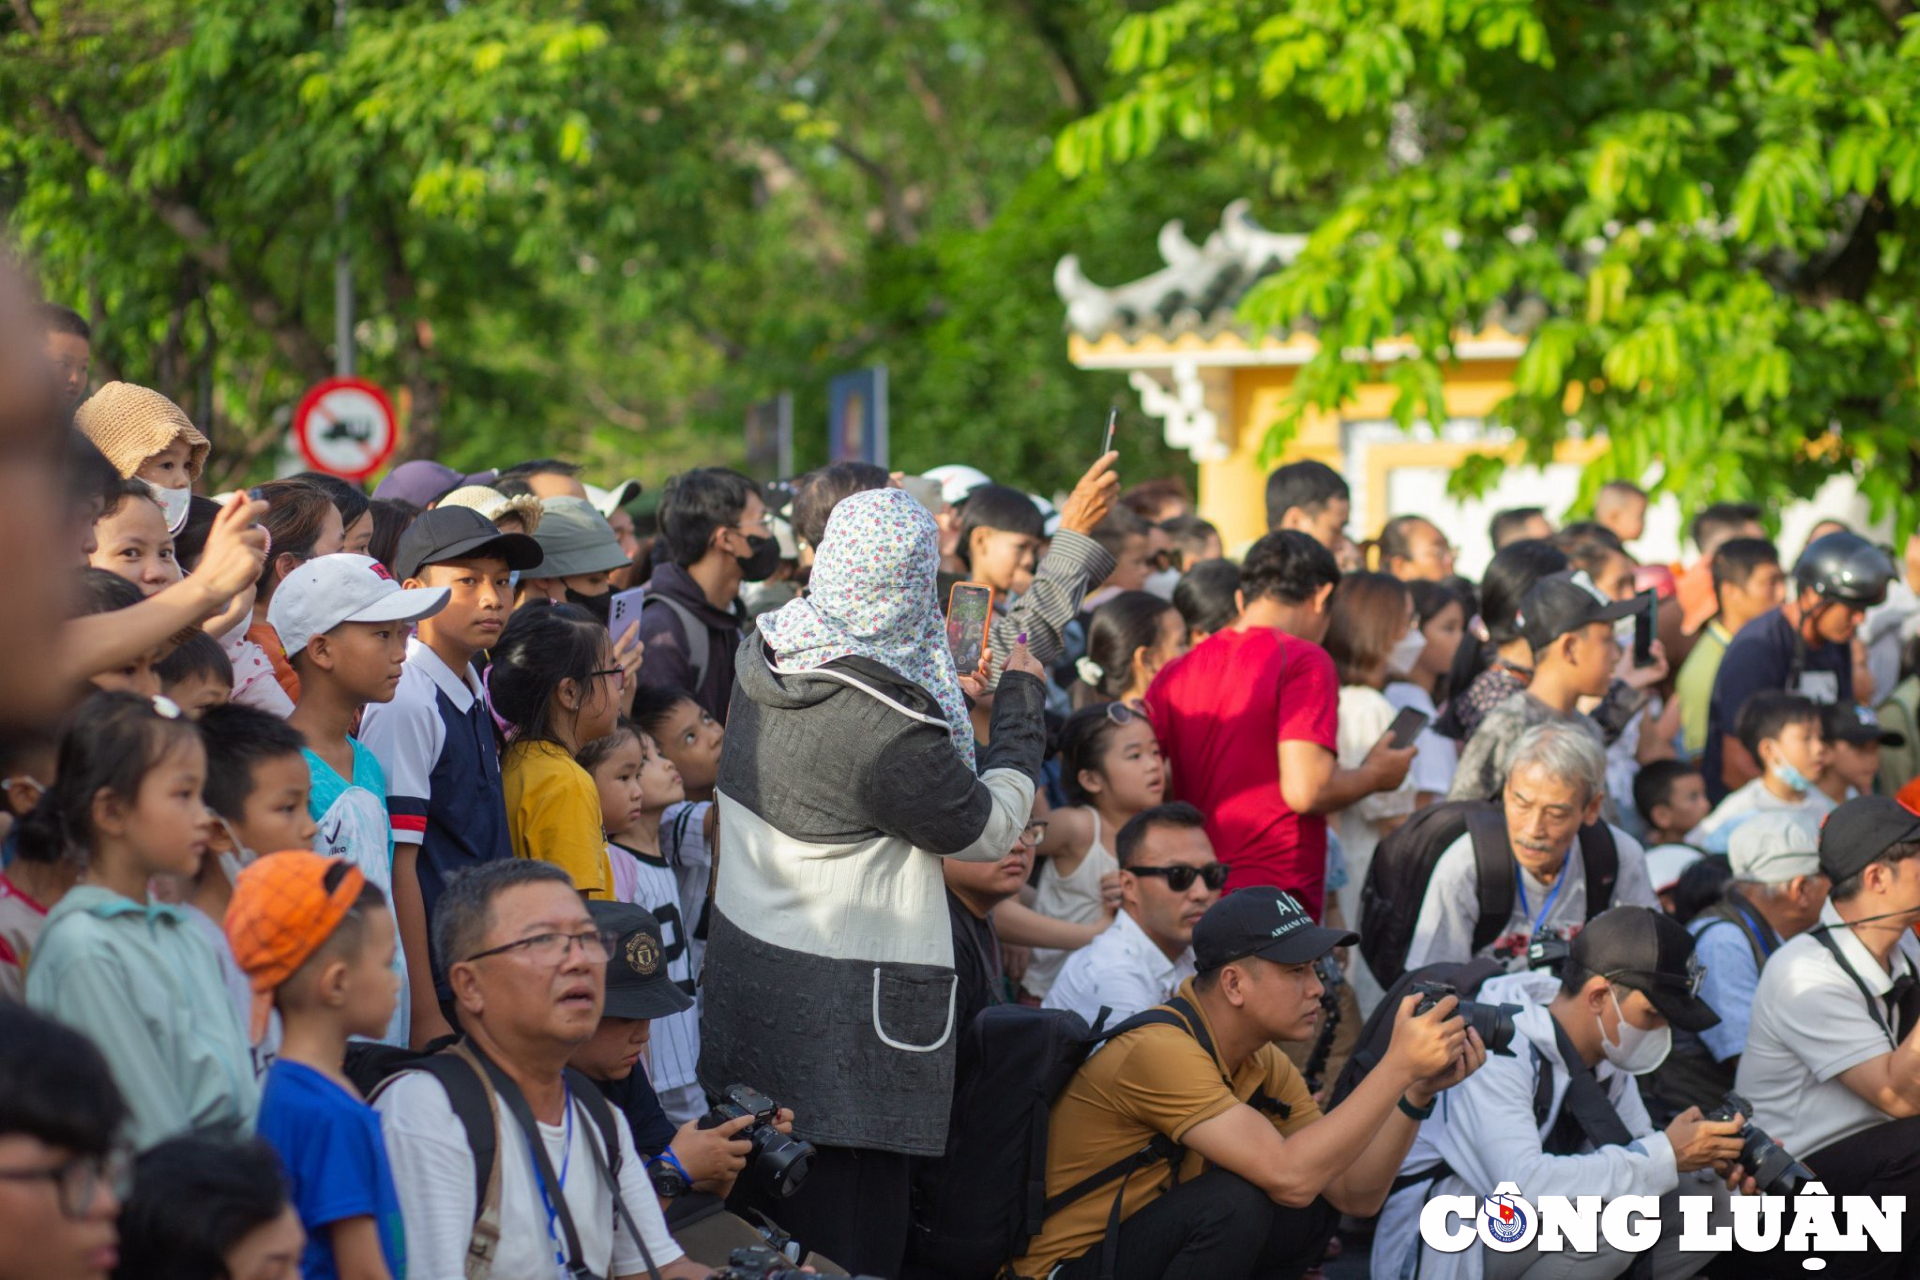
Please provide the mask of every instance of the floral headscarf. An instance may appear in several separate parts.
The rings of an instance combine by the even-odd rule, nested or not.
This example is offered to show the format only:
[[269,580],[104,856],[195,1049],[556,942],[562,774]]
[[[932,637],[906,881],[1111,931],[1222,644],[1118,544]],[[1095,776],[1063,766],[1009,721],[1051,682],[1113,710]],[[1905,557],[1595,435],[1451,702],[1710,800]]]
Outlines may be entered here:
[[759,632],[774,652],[773,669],[783,672],[808,671],[849,655],[867,658],[920,685],[937,700],[949,724],[956,752],[972,767],[975,759],[972,726],[949,648],[937,594],[939,528],[923,506],[905,490],[887,489],[856,493],[835,505],[812,569],[808,593],[759,619]]

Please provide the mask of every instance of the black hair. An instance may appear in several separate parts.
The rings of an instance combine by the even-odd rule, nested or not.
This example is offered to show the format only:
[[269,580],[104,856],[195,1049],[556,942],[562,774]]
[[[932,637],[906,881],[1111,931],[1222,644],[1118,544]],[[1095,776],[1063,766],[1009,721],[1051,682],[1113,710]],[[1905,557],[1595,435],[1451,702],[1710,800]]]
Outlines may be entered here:
[[581,768],[591,773],[626,741],[637,740],[635,725],[623,716],[617,721],[611,733],[582,745],[574,758]]
[[436,903],[431,929],[433,951],[442,972],[470,957],[487,935],[493,900],[508,890],[530,884],[557,883],[572,888],[572,877],[557,865],[535,859],[518,857],[493,860],[466,868],[448,878]]
[[110,571],[90,566],[77,572],[76,616],[87,616],[117,611],[139,605],[145,598],[138,587]]
[[[1159,476],[1142,481],[1132,486],[1120,495],[1120,502],[1148,520],[1152,520],[1155,513],[1170,502],[1186,505],[1192,504],[1192,494],[1184,479],[1178,476]],[[1189,516],[1176,516],[1169,519],[1194,519]]]
[[93,804],[103,789],[130,802],[137,796],[144,777],[180,746],[201,740],[194,721],[160,715],[152,700],[130,693],[101,691],[88,696],[69,717],[59,736],[54,778],[31,811],[19,823],[19,857],[48,864],[72,856],[84,864],[94,841]]
[[1414,553],[1412,534],[1421,527],[1428,527],[1440,532],[1435,522],[1417,514],[1409,514],[1395,517],[1387,521],[1376,538],[1363,545],[1363,549],[1369,546],[1379,548],[1378,569],[1382,572],[1390,572],[1388,567],[1392,559],[1412,560]]
[[662,536],[674,562],[684,568],[698,562],[708,551],[715,531],[738,524],[755,489],[752,480],[732,470],[718,467],[696,469],[671,477],[662,491],[657,516]]
[[1755,504],[1726,502],[1712,504],[1704,508],[1693,517],[1689,527],[1690,536],[1697,547],[1704,551],[1707,543],[1717,535],[1742,528],[1748,524],[1761,522],[1761,508]]
[[1489,523],[1489,540],[1496,550],[1521,538],[1522,530],[1535,519],[1545,519],[1544,509],[1537,507],[1520,507],[1501,510],[1495,513]]
[[198,722],[208,755],[208,772],[203,799],[210,810],[231,821],[240,817],[255,785],[254,770],[265,761],[299,756],[307,744],[303,734],[278,716],[242,705],[230,703],[206,708]]
[[14,1000],[0,1000],[0,1136],[24,1135],[80,1156],[106,1156],[113,1148],[129,1112],[102,1052],[89,1037]]
[[643,684],[636,690],[632,708],[628,720],[631,725],[645,732],[657,742],[662,740],[666,721],[681,703],[692,703],[699,707],[699,701],[692,693],[678,687]]
[[1227,559],[1212,559],[1191,566],[1174,587],[1172,598],[1190,631],[1203,631],[1210,635],[1229,627],[1238,615],[1236,596],[1240,583],[1240,567]]
[[327,492],[301,480],[275,480],[259,487],[269,506],[259,522],[267,529],[271,542],[259,579],[262,600],[266,600],[275,581],[276,565],[282,555],[290,555],[302,560],[313,558],[315,546],[325,527],[325,513],[338,510]]
[[1153,526],[1137,513],[1128,507],[1116,505],[1090,532],[1090,536],[1117,560],[1128,539],[1134,537],[1148,538]]
[[487,681],[494,708],[505,721],[517,728],[516,741],[559,741],[554,724],[554,695],[565,680],[574,680],[584,699],[594,691],[594,673],[608,661],[610,640],[606,627],[579,606],[530,603],[514,612],[494,646]]
[[580,464],[557,458],[548,457],[528,460],[514,465],[501,472],[499,478],[522,478],[540,475],[557,475],[571,478],[579,475],[583,469]]
[[168,655],[155,665],[155,671],[164,688],[189,679],[212,679],[231,688],[234,682],[234,674],[231,662],[218,641],[202,630],[194,629]]
[[1733,879],[1729,856],[1723,854],[1714,854],[1699,859],[1684,868],[1670,893],[1674,904],[1673,916],[1682,925],[1688,924],[1702,912],[1720,900]]
[[1279,467],[1269,475],[1264,493],[1269,530],[1277,530],[1288,511],[1297,508],[1311,515],[1317,514],[1336,499],[1350,500],[1350,489],[1344,478],[1328,464],[1313,460],[1304,460]]
[[43,333],[65,333],[92,342],[91,326],[77,311],[63,305],[44,301],[34,304],[34,313]]
[[1856,897],[1864,887],[1864,877],[1867,867],[1877,864],[1891,866],[1920,855],[1920,841],[1902,841],[1888,846],[1858,871],[1832,884],[1829,894],[1831,901],[1844,902]]
[[220,504],[205,495],[194,494],[189,497],[187,518],[181,529],[175,536],[175,553],[177,562],[185,569],[190,571],[198,565],[215,520],[221,509]]
[[1609,551],[1625,554],[1625,547],[1616,533],[1593,519],[1568,523],[1557,531],[1551,540],[1578,563],[1580,555],[1575,548],[1581,548],[1583,553],[1590,556],[1598,553],[1584,544],[1597,542]]
[[145,482],[132,478],[123,478],[105,491],[98,519],[104,520],[117,514],[129,499],[152,501],[158,508],[158,501],[151,488]]
[[1563,528],[1551,542],[1567,556],[1570,567],[1584,573],[1597,584],[1615,556],[1627,556],[1616,535],[1602,529],[1603,537],[1589,532],[1571,532]]
[[501,475],[487,485],[505,497],[537,496],[525,477],[518,475]]
[[1158,642],[1161,617],[1176,607],[1170,601],[1146,591],[1124,591],[1110,598],[1093,611],[1086,629],[1086,657],[1101,669],[1100,681],[1090,686],[1103,702],[1115,700],[1125,693],[1133,675],[1132,658],[1141,647],[1151,650]]
[[1412,580],[1406,584],[1413,597],[1416,627],[1423,627],[1451,605],[1459,605],[1465,610],[1466,602],[1458,591],[1450,583],[1425,580]]
[[76,511],[89,511],[103,507],[118,493],[123,479],[118,470],[87,435],[76,429],[69,428],[64,434],[64,465],[69,506]]
[[410,502],[400,499],[374,499],[370,506],[373,518],[373,525],[367,553],[391,572],[400,539],[421,512],[421,508]]
[[957,554],[964,564],[971,566],[971,539],[976,529],[1003,531],[1037,539],[1044,536],[1044,517],[1031,498],[1019,490],[1003,485],[988,483],[972,489],[960,507],[960,534]]
[[1481,582],[1481,616],[1488,629],[1491,641],[1496,647],[1521,639],[1517,618],[1522,599],[1542,578],[1568,570],[1570,562],[1565,552],[1545,540],[1524,539],[1500,549],[1491,560]]
[[1247,604],[1267,597],[1297,605],[1310,601],[1322,587],[1337,585],[1341,575],[1332,553],[1315,539],[1301,531],[1273,531],[1254,543],[1242,564],[1240,574],[1240,589]]
[[372,499],[363,489],[338,477],[315,471],[306,471],[289,478],[323,491],[341,515],[343,528],[349,528],[368,512]]
[[1679,760],[1659,760],[1644,765],[1635,776],[1632,788],[1635,809],[1650,829],[1655,825],[1653,810],[1657,807],[1670,804],[1674,786],[1683,778],[1700,775],[1701,771],[1697,764]]
[[1069,716],[1059,733],[1059,752],[1061,763],[1061,783],[1070,801],[1078,805],[1091,805],[1094,794],[1086,790],[1079,780],[1081,771],[1099,772],[1110,741],[1119,726],[1108,713],[1108,704],[1102,703],[1081,708]]
[[1782,565],[1777,548],[1771,541],[1761,538],[1739,537],[1724,542],[1712,555],[1710,565],[1716,600],[1725,585],[1745,586],[1757,569],[1765,565]]
[[1174,516],[1160,522],[1158,526],[1179,549],[1189,566],[1199,562],[1207,545],[1220,537],[1217,527],[1196,515],[1187,514]]
[[229,1140],[182,1135],[140,1154],[135,1164],[133,1192],[124,1205],[119,1221],[119,1262],[114,1271],[115,1280],[211,1280],[227,1276],[226,1254],[246,1236],[281,1217],[288,1205],[288,1186],[277,1152],[261,1138]]
[[814,471],[801,478],[791,505],[791,522],[795,536],[817,550],[824,536],[830,514],[840,501],[856,493],[887,488],[891,482],[889,472],[874,464],[855,461],[842,461]]
[[1158,827],[1205,830],[1205,819],[1200,810],[1188,802],[1174,801],[1149,808],[1135,815],[1123,825],[1115,838],[1114,854],[1118,865],[1123,868],[1130,866],[1151,828]]
[[1763,690],[1752,695],[1737,713],[1734,726],[1735,736],[1758,763],[1759,759],[1759,745],[1762,741],[1777,739],[1786,728],[1795,724],[1807,724],[1824,733],[1824,718],[1820,706],[1807,697],[1775,690]]

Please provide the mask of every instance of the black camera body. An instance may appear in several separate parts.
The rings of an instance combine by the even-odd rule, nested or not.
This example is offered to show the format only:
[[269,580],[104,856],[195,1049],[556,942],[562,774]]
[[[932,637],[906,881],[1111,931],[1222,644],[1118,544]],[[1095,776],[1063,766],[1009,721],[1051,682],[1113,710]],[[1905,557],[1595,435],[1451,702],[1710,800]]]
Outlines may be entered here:
[[1741,1164],[1754,1179],[1763,1195],[1796,1196],[1815,1176],[1809,1168],[1799,1161],[1780,1144],[1752,1121],[1752,1105],[1740,1094],[1729,1092],[1718,1107],[1704,1116],[1708,1121],[1724,1122],[1733,1120],[1737,1114],[1746,1118],[1737,1134],[1742,1139]]
[[[727,1266],[712,1272],[713,1280],[813,1280],[811,1273],[804,1272],[779,1251],[763,1246],[738,1248],[731,1252]],[[877,1280],[873,1277],[852,1277],[851,1280]]]
[[[1513,1004],[1492,1005],[1460,999],[1455,1012],[1467,1021],[1469,1027],[1478,1032],[1489,1053],[1512,1056],[1511,1045],[1516,1033],[1514,1019],[1521,1007]],[[1456,988],[1444,982],[1419,982],[1411,985],[1408,991],[1420,994],[1421,998],[1414,1011],[1416,1017],[1434,1008],[1446,996],[1459,996]]]
[[1527,950],[1527,963],[1530,970],[1547,970],[1559,976],[1570,954],[1570,944],[1567,939],[1556,934],[1543,932],[1535,935]]
[[752,1144],[747,1169],[774,1198],[785,1198],[793,1194],[806,1178],[816,1151],[810,1142],[780,1132],[774,1125],[779,1107],[773,1100],[744,1084],[735,1084],[727,1089],[725,1095],[698,1123],[700,1128],[710,1129],[751,1114],[755,1120],[738,1135]]

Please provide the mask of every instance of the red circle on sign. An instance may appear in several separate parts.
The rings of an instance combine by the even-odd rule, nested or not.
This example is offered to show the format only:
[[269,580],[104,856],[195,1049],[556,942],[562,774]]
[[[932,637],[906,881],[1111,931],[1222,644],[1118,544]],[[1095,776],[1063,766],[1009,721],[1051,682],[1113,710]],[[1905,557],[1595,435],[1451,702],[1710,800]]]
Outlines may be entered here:
[[[296,447],[311,469],[356,482],[365,479],[385,465],[397,447],[397,417],[390,398],[378,384],[362,378],[336,376],[313,385],[299,403],[292,419]],[[373,399],[384,413],[387,429],[385,443],[358,468],[342,468],[320,456],[310,443],[309,432],[315,427],[314,414],[321,401],[331,393],[343,390],[355,390]]]

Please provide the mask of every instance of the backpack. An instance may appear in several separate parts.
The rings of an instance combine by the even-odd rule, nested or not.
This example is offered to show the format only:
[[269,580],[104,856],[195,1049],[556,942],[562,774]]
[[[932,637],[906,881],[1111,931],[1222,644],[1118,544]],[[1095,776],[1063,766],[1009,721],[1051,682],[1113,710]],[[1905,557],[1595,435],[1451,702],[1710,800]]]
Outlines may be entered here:
[[1176,1025],[1195,1037],[1211,1056],[1213,1047],[1197,1012],[1179,995],[1164,1007],[1150,1009],[1103,1032],[1104,1009],[1093,1029],[1072,1011],[1009,1005],[988,1006],[962,1033],[957,1047],[956,1086],[945,1156],[926,1165],[914,1187],[911,1257],[947,1280],[987,1280],[1024,1253],[1051,1214],[1117,1181],[1104,1250],[1112,1251],[1127,1177],[1164,1159],[1177,1167],[1184,1148],[1157,1133],[1145,1147],[1050,1198],[1046,1192],[1050,1108],[1094,1049],[1107,1040],[1148,1025]]
[[[451,1109],[464,1130],[473,1157],[475,1197],[474,1226],[466,1261],[466,1280],[487,1280],[499,1242],[500,1174],[498,1163],[499,1108],[484,1070],[464,1039],[440,1051],[423,1053],[380,1044],[355,1042],[349,1048],[345,1072],[371,1105],[391,1082],[410,1072],[423,1072],[438,1081],[447,1095]],[[624,1157],[611,1105],[592,1081],[570,1067],[563,1072],[571,1095],[581,1102],[599,1130],[616,1184]]]
[[706,624],[695,617],[684,604],[667,596],[649,591],[642,603],[642,615],[656,604],[666,607],[679,621],[685,634],[687,660],[692,674],[691,689],[696,692],[704,685],[710,662],[710,638]]
[[[1394,986],[1403,974],[1420,910],[1436,865],[1446,850],[1463,835],[1470,835],[1478,867],[1478,912],[1471,949],[1476,954],[1500,937],[1513,910],[1516,871],[1502,806],[1494,801],[1464,800],[1437,803],[1419,811],[1382,841],[1375,852],[1362,889],[1360,950],[1376,980],[1383,986]],[[1611,905],[1618,874],[1618,852],[1610,828],[1603,820],[1580,828],[1579,841],[1587,886],[1586,919],[1591,919]]]

